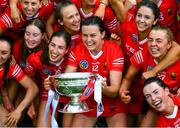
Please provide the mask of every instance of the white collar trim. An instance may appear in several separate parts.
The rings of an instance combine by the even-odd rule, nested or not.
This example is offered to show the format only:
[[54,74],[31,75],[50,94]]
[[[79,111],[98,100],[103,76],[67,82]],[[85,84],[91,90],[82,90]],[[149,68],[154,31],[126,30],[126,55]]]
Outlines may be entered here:
[[176,104],[174,107],[173,113],[171,115],[165,116],[166,118],[171,119],[176,117],[178,110],[178,106]]
[[103,53],[103,51],[101,51],[96,55],[94,55],[89,51],[90,54],[93,59],[96,59],[100,57]]

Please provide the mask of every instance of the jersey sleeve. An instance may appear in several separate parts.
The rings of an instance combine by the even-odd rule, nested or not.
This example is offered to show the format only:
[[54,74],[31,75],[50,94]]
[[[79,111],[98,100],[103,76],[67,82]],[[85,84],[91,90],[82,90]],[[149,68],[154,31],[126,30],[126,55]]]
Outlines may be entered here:
[[106,6],[105,13],[104,22],[105,26],[110,33],[117,33],[119,29],[120,25],[120,24],[115,15],[111,8],[107,7]]
[[53,2],[50,1],[46,6],[43,2],[42,5],[42,6],[39,11],[39,17],[44,20],[47,20],[49,16],[53,13],[54,7],[55,6]]
[[40,64],[40,59],[38,55],[36,54],[38,53],[32,53],[27,59],[26,63],[26,67],[24,69],[26,73],[30,76],[34,76],[35,75],[37,70],[38,70],[38,68],[41,63]]
[[143,50],[140,50],[134,54],[130,59],[132,65],[137,68],[141,68],[143,65],[144,61]]
[[75,47],[74,49],[70,51],[68,58],[68,60],[67,64],[71,66],[78,67],[78,55],[77,57],[78,53],[78,47]]
[[111,45],[112,46],[107,49],[109,49],[107,55],[107,59],[111,64],[110,63],[111,67],[110,65],[110,70],[119,71],[123,71],[124,63],[124,56],[122,51],[120,47],[119,48],[119,44],[118,46],[115,42],[112,42]]
[[10,8],[8,8],[10,7],[6,8],[3,14],[1,15],[0,20],[0,27],[3,32],[7,30],[8,28],[12,28],[13,27],[13,23],[11,18],[10,15]]
[[18,81],[20,81],[25,75],[25,74],[18,64],[14,64],[10,66],[9,74],[10,76],[11,77]]

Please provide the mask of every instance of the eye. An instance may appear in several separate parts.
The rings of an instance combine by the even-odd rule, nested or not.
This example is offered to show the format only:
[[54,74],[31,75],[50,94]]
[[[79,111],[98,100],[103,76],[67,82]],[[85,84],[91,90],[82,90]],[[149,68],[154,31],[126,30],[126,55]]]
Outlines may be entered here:
[[153,92],[155,93],[153,94],[159,94],[159,91],[157,90]]
[[33,36],[35,37],[37,37],[41,34],[39,33],[34,33]]
[[151,95],[145,95],[145,98],[148,100],[150,96]]
[[31,33],[27,31],[25,31],[25,35],[30,36]]
[[53,47],[57,46],[55,44],[51,42],[49,45],[52,47]]
[[32,6],[33,6],[37,5],[36,4],[34,1],[32,4],[31,2]]
[[162,43],[162,40],[158,39],[155,41],[159,44]]
[[66,48],[62,46],[59,46],[58,49],[63,50]]
[[145,19],[147,19],[147,20],[151,18],[150,16],[146,15],[145,14]]
[[28,5],[29,2],[25,1],[24,0],[24,4],[27,5]]
[[92,34],[91,36],[92,38],[96,37],[96,34]]
[[153,40],[152,38],[148,38],[148,42],[150,43],[154,41]]
[[79,17],[79,13],[76,13],[76,16]]
[[87,35],[86,34],[82,34],[83,37],[87,37]]
[[139,18],[143,16],[139,13],[138,12],[136,16]]

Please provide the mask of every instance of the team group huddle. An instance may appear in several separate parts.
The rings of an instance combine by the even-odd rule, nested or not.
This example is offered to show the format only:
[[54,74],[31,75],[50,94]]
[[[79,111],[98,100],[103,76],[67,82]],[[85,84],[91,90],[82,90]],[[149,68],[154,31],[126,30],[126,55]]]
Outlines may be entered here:
[[[56,120],[61,123],[61,127],[94,127],[99,118],[104,118],[108,127],[137,127],[141,126],[148,127],[180,127],[180,67],[180,29],[180,5],[179,1],[173,0],[18,0],[2,0],[0,3],[0,89],[2,102],[0,105],[0,127],[10,126],[11,127],[18,126],[26,114],[32,121],[34,127],[51,127],[52,108],[48,111],[46,120],[43,119],[48,98],[48,92],[51,88],[53,91],[56,87],[49,77],[64,73],[81,72],[90,72],[101,75],[103,78],[101,83],[102,93],[102,103],[104,107],[103,113],[97,118],[97,105],[93,94],[85,100],[91,111],[83,113],[63,113],[59,119],[56,112]],[[70,98],[65,96],[60,96],[59,101],[58,109],[62,108],[65,104],[69,102]]]

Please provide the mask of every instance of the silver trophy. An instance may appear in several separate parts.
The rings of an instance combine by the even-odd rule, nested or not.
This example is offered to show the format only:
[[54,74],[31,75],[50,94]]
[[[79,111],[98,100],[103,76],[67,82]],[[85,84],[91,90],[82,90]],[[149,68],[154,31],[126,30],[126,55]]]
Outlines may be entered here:
[[64,108],[59,110],[60,112],[65,113],[79,113],[86,112],[90,111],[90,110],[87,105],[84,101],[79,101],[79,97],[82,95],[84,88],[88,83],[89,78],[94,76],[94,74],[85,72],[77,72],[73,73],[66,73],[60,74],[55,76],[55,84],[59,86],[56,89],[57,92],[61,95],[67,96],[71,97],[71,99],[69,103],[64,106]]

